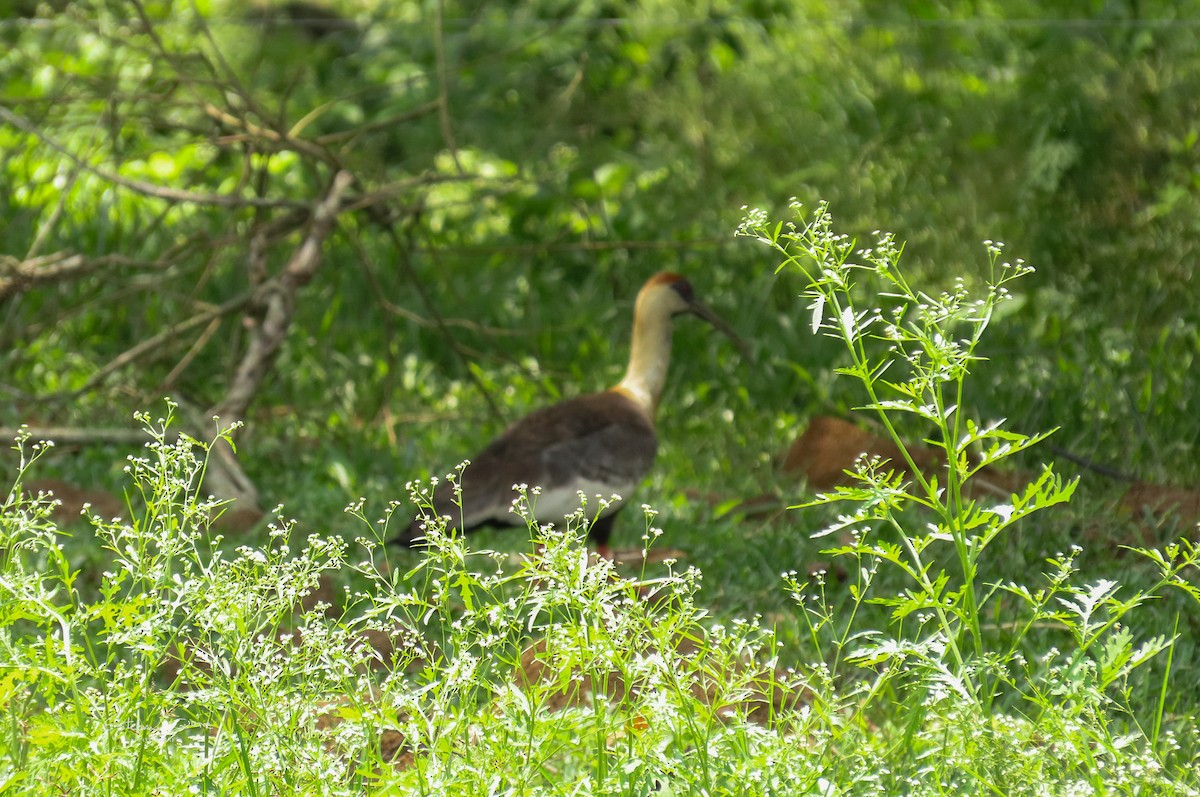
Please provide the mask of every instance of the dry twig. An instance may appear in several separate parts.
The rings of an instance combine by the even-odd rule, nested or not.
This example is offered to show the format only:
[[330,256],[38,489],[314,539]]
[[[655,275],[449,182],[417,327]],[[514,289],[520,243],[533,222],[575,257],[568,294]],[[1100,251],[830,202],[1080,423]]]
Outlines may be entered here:
[[76,396],[84,394],[93,389],[116,371],[157,350],[173,339],[197,327],[203,326],[243,308],[252,300],[252,294],[247,292],[216,307],[202,312],[188,319],[169,326],[157,334],[135,345],[92,374],[86,382],[72,394]]

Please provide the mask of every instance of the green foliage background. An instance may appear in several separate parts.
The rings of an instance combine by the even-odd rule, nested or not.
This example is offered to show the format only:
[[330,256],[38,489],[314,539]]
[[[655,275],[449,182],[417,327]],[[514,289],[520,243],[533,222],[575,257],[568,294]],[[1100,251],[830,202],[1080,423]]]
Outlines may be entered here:
[[[76,280],[43,284],[2,298],[0,416],[14,424],[122,424],[169,389],[204,408],[221,399],[248,340],[240,313],[229,314],[209,337],[192,328],[94,383],[108,361],[179,320],[245,292],[253,232],[287,217],[289,209],[169,201],[113,184],[110,174],[199,194],[236,194],[306,206],[321,196],[336,162],[356,174],[362,193],[391,192],[370,210],[344,215],[296,312],[295,326],[240,438],[242,461],[265,496],[316,522],[337,525],[337,509],[359,495],[378,502],[401,497],[407,479],[445,472],[486,437],[538,404],[610,384],[622,371],[632,294],[657,269],[681,270],[756,349],[753,363],[695,325],[680,324],[672,380],[660,419],[663,457],[641,498],[684,511],[690,492],[716,492],[721,506],[770,489],[776,459],[814,412],[846,412],[861,399],[833,376],[839,349],[808,332],[791,275],[773,276],[760,251],[732,237],[743,204],[781,209],[790,197],[828,199],[841,224],[863,236],[888,228],[907,241],[906,263],[930,289],[980,275],[983,239],[995,239],[1039,269],[991,339],[971,396],[972,413],[1033,431],[1062,427],[1055,441],[1072,452],[1163,484],[1195,484],[1194,360],[1200,341],[1192,256],[1197,235],[1195,5],[1170,2],[899,2],[655,2],[414,2],[261,8],[219,2],[21,6],[2,21],[1,105],[27,125],[0,125],[0,250],[19,258],[62,251],[112,259]],[[121,451],[87,448],[47,463],[83,484],[122,489]],[[268,267],[278,270],[301,238],[293,225],[269,241]]]
[[[110,175],[204,195],[235,194],[308,206],[325,190],[336,162],[356,174],[361,192],[391,192],[369,212],[342,215],[314,282],[302,292],[294,329],[240,439],[243,462],[266,496],[317,522],[338,525],[333,510],[360,494],[378,502],[400,497],[405,480],[446,470],[487,436],[535,405],[609,384],[621,373],[632,297],[643,279],[663,267],[684,272],[757,350],[753,364],[696,326],[680,325],[671,385],[660,420],[664,456],[641,499],[686,512],[688,490],[717,493],[719,506],[766,490],[775,478],[771,462],[814,412],[847,412],[860,398],[832,377],[838,349],[808,333],[791,276],[775,277],[760,252],[731,236],[742,206],[782,207],[789,197],[828,199],[843,225],[862,234],[889,228],[909,242],[905,261],[933,288],[982,273],[982,239],[998,239],[1039,270],[992,339],[970,402],[980,418],[1006,417],[1027,432],[1061,426],[1058,442],[1073,452],[1162,483],[1195,483],[1198,296],[1191,260],[1197,238],[1197,4],[1157,2],[794,2],[502,2],[290,4],[258,8],[215,2],[19,4],[0,21],[0,103],[11,115],[0,128],[0,241],[15,259],[63,251],[109,260],[79,279],[36,286],[0,300],[0,417],[15,422],[128,424],[130,413],[170,389],[205,407],[220,400],[246,344],[245,325],[232,313],[165,384],[201,330],[177,336],[94,385],[89,380],[113,358],[172,323],[245,291],[251,234],[290,210],[167,200],[115,185]],[[49,463],[81,482],[120,485],[119,455],[91,448]],[[269,267],[278,269],[301,237],[292,227],[270,243]],[[739,533],[731,529],[696,542],[720,547]],[[384,234],[380,218],[395,222],[399,237]]]
[[[1007,417],[1027,431],[1062,427],[1062,447],[1152,481],[1195,483],[1194,359],[1200,343],[1193,258],[1198,214],[1195,5],[1161,2],[886,2],[484,2],[341,4],[260,8],[218,2],[20,6],[1,21],[0,98],[11,117],[0,129],[0,249],[16,258],[62,251],[109,259],[84,276],[6,295],[0,337],[0,413],[14,424],[128,423],[131,412],[170,389],[205,408],[220,400],[247,341],[238,312],[205,337],[192,328],[95,382],[107,361],[179,320],[245,291],[252,234],[293,210],[166,200],[113,184],[112,175],[198,194],[235,194],[301,206],[314,202],[338,163],[389,200],[342,218],[314,282],[303,291],[294,329],[241,439],[246,468],[271,500],[322,512],[357,496],[396,498],[405,480],[449,468],[483,437],[540,403],[610,384],[622,368],[631,299],[644,278],[663,268],[683,271],[756,348],[755,362],[742,362],[716,337],[683,325],[661,424],[665,455],[645,498],[682,505],[684,490],[732,484],[728,502],[757,493],[773,478],[772,462],[812,412],[845,412],[859,399],[832,378],[837,349],[807,333],[796,309],[797,285],[731,234],[741,206],[825,198],[850,230],[892,229],[908,242],[906,261],[933,288],[978,275],[984,238],[1000,240],[1039,270],[993,340],[971,402],[979,418]],[[53,466],[117,486],[112,451],[89,449]],[[293,225],[270,240],[269,268],[278,270],[300,238]]]
[[[354,174],[353,210],[341,213],[313,281],[302,288],[287,341],[236,437],[240,461],[270,507],[282,503],[301,528],[349,538],[362,530],[342,509],[363,496],[373,518],[414,479],[444,473],[509,422],[545,402],[611,385],[623,371],[633,295],[651,273],[676,269],[750,342],[753,362],[698,324],[678,323],[671,379],[658,422],[662,446],[653,476],[633,500],[657,506],[664,540],[705,574],[697,598],[717,617],[758,615],[780,635],[783,662],[818,659],[779,573],[819,566],[824,544],[809,537],[833,518],[823,506],[762,518],[737,506],[766,492],[794,504],[806,488],[776,473],[776,461],[814,414],[848,414],[865,399],[834,370],[847,364],[838,342],[812,334],[801,278],[735,232],[746,206],[770,209],[827,200],[840,225],[868,243],[877,229],[896,232],[912,283],[932,293],[987,278],[987,239],[1038,269],[997,312],[965,389],[968,416],[1031,434],[1059,428],[1050,443],[1150,482],[1191,488],[1200,476],[1196,455],[1200,290],[1192,261],[1200,235],[1200,3],[1163,1],[961,2],[590,0],[274,3],[21,1],[0,7],[0,426],[121,426],[169,392],[202,409],[222,401],[260,320],[254,286],[282,270],[304,238],[307,215],[340,168]],[[1156,570],[1122,549],[1195,533],[1171,518],[1126,517],[1114,509],[1122,486],[1087,473],[1071,506],[1045,513],[989,548],[976,583],[1033,585],[1051,562],[1067,562],[1102,594],[1113,583],[1152,583]],[[1172,593],[1120,629],[1139,641],[1178,631],[1169,661],[1151,661],[1120,697],[1166,725],[1195,714],[1200,675],[1194,607]],[[117,492],[128,489],[125,446],[60,446],[37,461],[38,473]],[[831,619],[886,629],[887,608],[865,601],[836,567],[819,589]],[[107,562],[89,534],[77,537],[61,567],[94,591]],[[1015,601],[1000,589],[980,627],[1002,638]],[[1061,628],[1030,632],[1029,659],[1063,641]],[[618,523],[617,545],[636,544],[645,527],[631,516]],[[479,545],[521,550],[529,541],[519,533],[480,538]],[[1024,455],[1029,469],[1060,454],[1043,444]],[[1196,743],[1184,729],[1178,763],[1185,772]],[[390,552],[396,573],[410,570],[415,554]],[[932,434],[916,420],[899,431],[912,440]],[[51,276],[64,261],[83,264],[69,279]],[[172,332],[223,305],[232,310]],[[903,589],[881,574],[878,593]],[[868,718],[894,730],[902,717]]]

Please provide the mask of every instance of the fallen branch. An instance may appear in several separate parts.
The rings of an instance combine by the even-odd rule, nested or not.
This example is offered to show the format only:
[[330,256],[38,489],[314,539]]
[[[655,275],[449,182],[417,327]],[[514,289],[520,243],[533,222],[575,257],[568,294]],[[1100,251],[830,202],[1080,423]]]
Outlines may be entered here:
[[[233,501],[233,510],[260,515],[257,490],[241,468],[231,450],[221,440],[210,447],[204,475],[203,487],[206,493],[222,500]],[[0,427],[0,440],[12,440],[26,436],[37,442],[51,441],[60,446],[101,445],[134,446],[142,447],[155,439],[147,430],[120,428],[43,427],[25,426],[20,428]],[[183,433],[196,440],[203,440],[206,436],[197,433],[207,425],[194,409],[190,409],[176,397],[183,423],[180,428],[166,431],[166,442],[175,443]]]
[[190,365],[195,358],[220,328],[221,318],[214,318],[192,344],[184,355],[176,364],[153,392],[159,394],[173,389],[175,382],[179,377]]

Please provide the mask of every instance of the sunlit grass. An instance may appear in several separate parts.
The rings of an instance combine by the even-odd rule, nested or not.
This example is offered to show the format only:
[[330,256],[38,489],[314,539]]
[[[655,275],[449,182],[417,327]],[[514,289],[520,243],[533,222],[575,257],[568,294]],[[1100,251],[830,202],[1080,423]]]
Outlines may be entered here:
[[[807,324],[846,343],[844,366],[887,431],[893,419],[914,415],[933,426],[951,464],[934,477],[880,462],[860,462],[856,484],[769,517],[748,516],[727,500],[691,500],[660,477],[649,488],[674,499],[663,513],[626,511],[624,539],[681,549],[681,561],[615,567],[586,553],[584,511],[564,529],[541,528],[520,501],[529,531],[458,538],[432,524],[428,550],[384,554],[390,524],[408,522],[408,503],[392,502],[377,520],[368,503],[356,500],[324,536],[280,517],[255,540],[225,541],[209,525],[217,506],[199,493],[206,446],[167,434],[170,418],[140,420],[155,441],[126,467],[136,516],[130,521],[90,518],[102,571],[79,573],[78,546],[52,518],[50,501],[20,491],[45,449],[20,439],[20,473],[0,515],[0,660],[4,715],[0,778],[8,793],[841,794],[1196,793],[1196,702],[1180,684],[1196,684],[1193,577],[1200,554],[1187,540],[1142,546],[1091,562],[1078,532],[1090,509],[1068,504],[1074,485],[1044,469],[1011,497],[973,495],[968,486],[981,461],[1036,456],[1039,439],[976,420],[957,398],[1011,278],[992,246],[993,286],[978,300],[964,289],[930,298],[907,285],[890,238],[870,252],[857,251],[822,210],[785,228],[753,216],[745,226],[812,279]],[[863,286],[886,281],[886,308]]]

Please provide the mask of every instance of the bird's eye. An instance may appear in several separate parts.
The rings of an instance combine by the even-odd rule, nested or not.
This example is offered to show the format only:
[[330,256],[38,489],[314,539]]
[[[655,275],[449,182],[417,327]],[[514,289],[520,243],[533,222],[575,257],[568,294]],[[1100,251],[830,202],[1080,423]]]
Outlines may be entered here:
[[686,301],[690,304],[694,299],[694,293],[691,284],[685,279],[681,279],[671,284],[671,288],[675,291]]

